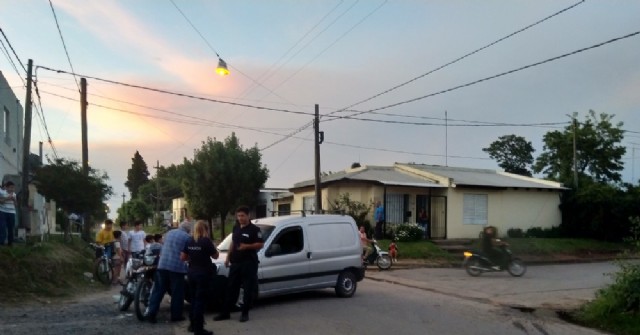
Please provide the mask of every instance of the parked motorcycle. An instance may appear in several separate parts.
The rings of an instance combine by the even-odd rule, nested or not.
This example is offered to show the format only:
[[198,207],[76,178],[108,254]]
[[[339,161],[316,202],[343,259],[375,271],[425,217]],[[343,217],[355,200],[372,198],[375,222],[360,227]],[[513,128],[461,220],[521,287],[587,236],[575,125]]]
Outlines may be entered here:
[[156,255],[147,255],[144,256],[143,265],[139,270],[139,277],[138,282],[134,296],[134,303],[136,315],[139,321],[144,321],[144,313],[149,304],[153,283],[153,279],[157,268]]
[[134,300],[135,294],[142,275],[146,271],[143,267],[143,253],[133,253],[129,258],[125,267],[125,277],[117,306],[119,311],[126,311]]
[[513,256],[511,251],[506,245],[501,246],[506,258],[506,267],[501,267],[490,260],[487,256],[480,252],[472,251],[466,251],[463,253],[465,258],[463,264],[463,266],[468,274],[475,277],[480,275],[485,272],[497,272],[507,270],[511,276],[519,277],[525,274],[526,270],[526,265],[522,260]]
[[388,270],[392,264],[392,260],[387,251],[383,251],[378,245],[376,239],[371,241],[373,251],[363,262],[364,266],[371,265],[377,265],[380,270]]

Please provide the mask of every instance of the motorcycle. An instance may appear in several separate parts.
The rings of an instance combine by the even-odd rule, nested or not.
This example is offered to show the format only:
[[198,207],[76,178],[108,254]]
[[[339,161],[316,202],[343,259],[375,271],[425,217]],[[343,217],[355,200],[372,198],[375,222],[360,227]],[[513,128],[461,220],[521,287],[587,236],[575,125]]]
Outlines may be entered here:
[[143,263],[143,259],[144,257],[142,253],[132,253],[125,266],[125,279],[122,284],[122,288],[117,306],[119,311],[126,311],[134,300],[137,287],[144,272]]
[[367,265],[377,265],[380,270],[388,270],[392,264],[392,260],[388,252],[382,250],[378,245],[376,240],[372,240],[371,245],[372,243],[372,252],[367,258],[363,260],[363,264],[366,268]]
[[469,275],[475,277],[479,276],[485,272],[497,272],[507,270],[511,276],[519,277],[525,274],[526,270],[526,265],[522,260],[513,256],[511,250],[506,245],[500,246],[506,258],[506,267],[501,267],[490,260],[487,256],[482,253],[474,251],[464,251],[464,258],[463,266]]
[[134,304],[136,315],[139,321],[144,321],[144,313],[149,304],[153,284],[153,280],[157,267],[156,258],[159,256],[151,254],[144,255],[143,266],[138,269],[139,277],[137,286],[134,295]]

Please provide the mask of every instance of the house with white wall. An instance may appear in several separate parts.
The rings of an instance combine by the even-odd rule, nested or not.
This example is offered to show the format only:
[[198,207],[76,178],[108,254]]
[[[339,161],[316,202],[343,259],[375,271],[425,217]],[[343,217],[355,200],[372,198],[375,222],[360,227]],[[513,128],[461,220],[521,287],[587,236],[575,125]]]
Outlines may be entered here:
[[[321,190],[322,208],[326,210],[329,206],[340,194],[349,193],[350,199],[372,205],[370,221],[373,222],[373,204],[379,200],[385,208],[385,221],[389,224],[416,222],[416,214],[421,209],[425,209],[429,215],[430,227],[430,235],[435,239],[460,238],[476,238],[483,227],[490,225],[498,227],[499,233],[503,235],[511,228],[519,228],[523,230],[533,227],[550,228],[561,224],[560,195],[566,189],[559,183],[492,170],[457,167],[448,167],[432,165],[396,163],[392,166],[357,166],[321,177]],[[315,181],[311,179],[297,183],[289,190],[294,195],[289,205],[292,210],[315,210]]]

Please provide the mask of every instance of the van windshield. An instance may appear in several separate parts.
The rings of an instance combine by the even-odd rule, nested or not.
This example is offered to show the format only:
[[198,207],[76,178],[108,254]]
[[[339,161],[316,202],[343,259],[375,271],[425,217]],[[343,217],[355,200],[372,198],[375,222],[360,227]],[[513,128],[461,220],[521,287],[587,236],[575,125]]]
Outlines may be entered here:
[[[262,233],[263,242],[264,240],[265,242],[273,231],[275,227],[271,225],[257,224],[256,224],[260,229]],[[218,250],[222,252],[228,252],[232,239],[232,235],[230,232],[225,238],[219,245],[217,245]]]

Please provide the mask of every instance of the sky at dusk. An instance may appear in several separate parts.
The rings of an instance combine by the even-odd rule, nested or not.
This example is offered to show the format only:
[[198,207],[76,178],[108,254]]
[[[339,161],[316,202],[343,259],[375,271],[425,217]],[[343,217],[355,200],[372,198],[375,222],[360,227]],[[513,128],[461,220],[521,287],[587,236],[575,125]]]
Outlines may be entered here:
[[[534,157],[543,152],[543,134],[569,126],[574,111],[582,121],[589,110],[615,115],[614,122],[623,122],[625,148],[623,181],[639,180],[640,174],[640,115],[640,34],[504,75],[498,75],[640,31],[640,1],[537,1],[295,0],[229,1],[181,0],[95,1],[73,0],[0,0],[0,26],[23,64],[33,59],[45,124],[34,115],[31,152],[38,153],[38,142],[45,141],[44,154],[53,159],[53,148],[46,143],[49,136],[59,157],[81,160],[80,104],[77,82],[84,75],[88,82],[88,133],[90,166],[107,172],[115,194],[109,202],[113,217],[127,190],[124,185],[134,152],[139,151],[154,177],[156,165],[180,164],[209,137],[224,141],[233,131],[245,148],[258,146],[270,175],[266,187],[287,188],[297,182],[313,178],[313,128],[308,126],[313,117],[315,103],[319,105],[325,141],[321,146],[321,171],[341,171],[357,161],[364,165],[390,165],[397,162],[500,169],[482,149],[502,135],[517,134],[534,143]],[[8,58],[17,63],[11,51],[1,48],[0,69],[22,103],[27,93],[20,78],[27,77],[19,64],[16,71]],[[219,56],[228,64],[231,74],[222,78],[214,73]],[[186,97],[136,88],[132,85],[192,96]],[[54,9],[66,47],[66,53],[50,6]],[[468,54],[514,33],[519,32],[475,53]]]

